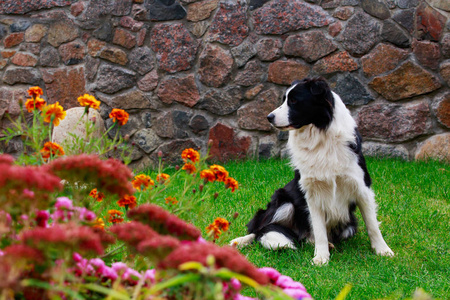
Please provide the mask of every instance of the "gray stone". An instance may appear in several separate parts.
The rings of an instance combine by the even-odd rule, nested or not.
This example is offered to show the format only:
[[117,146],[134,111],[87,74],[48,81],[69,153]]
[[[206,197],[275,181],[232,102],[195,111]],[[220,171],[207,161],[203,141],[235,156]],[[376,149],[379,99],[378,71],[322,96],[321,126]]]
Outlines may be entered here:
[[6,26],[5,26],[1,24],[0,25],[0,40],[1,40],[8,34],[8,30],[7,30]]
[[102,40],[108,42],[112,42],[113,38],[113,27],[111,23],[109,22],[102,22],[101,26],[95,30],[93,32],[93,36],[100,40]]
[[20,20],[10,25],[10,31],[13,32],[19,32],[24,31],[29,27],[31,26],[31,22],[27,20]]
[[263,6],[266,2],[271,1],[269,0],[250,0],[249,7],[250,10],[254,10],[258,8]]
[[[131,114],[130,114],[128,122],[125,125],[121,126],[117,125],[113,127],[115,128],[110,129],[113,125],[114,124],[111,118],[106,119],[105,124],[105,125],[108,131],[109,129],[108,136],[113,140],[117,133],[118,128],[119,130],[119,134],[123,137],[128,136],[130,137],[138,131],[138,129],[143,127],[142,125],[142,121],[139,115]],[[111,109],[107,111],[111,112]]]
[[108,94],[112,94],[121,90],[134,86],[136,81],[136,77],[135,73],[126,69],[114,66],[108,65],[102,65],[99,69],[97,79],[97,84],[96,89],[100,91]]
[[384,20],[381,35],[382,39],[391,43],[399,47],[406,48],[410,46],[411,45],[410,36],[403,31],[394,21],[390,20]]
[[363,84],[353,75],[348,73],[340,78],[337,82],[336,86],[334,90],[341,98],[346,105],[364,105],[369,103],[369,102],[374,100],[373,96],[369,93]]
[[259,40],[256,45],[257,53],[258,58],[262,61],[272,61],[276,60],[281,57],[281,53],[282,43],[280,40],[271,38],[264,38],[260,40]]
[[157,117],[154,123],[153,128],[158,136],[171,139],[178,138],[187,138],[189,135],[187,130],[191,116],[188,112],[177,110],[166,112]]
[[240,103],[243,98],[243,93],[240,87],[233,86],[229,86],[223,89],[219,90],[212,89],[206,92],[198,106],[200,108],[219,115],[227,115],[232,113],[240,107]]
[[191,139],[177,139],[163,144],[154,151],[153,152],[150,157],[154,162],[158,162],[159,158],[157,153],[162,153],[162,159],[166,164],[173,165],[180,164],[184,164],[181,158],[181,154],[184,149],[191,148],[198,150],[201,148],[199,143]]
[[406,9],[399,12],[395,14],[392,18],[392,19],[403,27],[412,35],[415,29],[415,22],[414,24],[415,16],[415,10],[416,9],[412,8],[410,9]]
[[150,95],[145,95],[142,91],[138,90],[131,90],[133,91],[128,91],[124,93],[110,97],[108,96],[99,95],[100,100],[105,103],[109,106],[113,108],[117,108],[125,110],[135,109],[154,108],[154,106],[150,100]]
[[148,12],[147,18],[152,21],[160,21],[179,20],[185,18],[187,14],[185,9],[177,1],[173,0],[144,0],[144,6]]
[[419,5],[420,0],[397,0],[397,4],[399,8],[406,9],[415,7]]
[[366,53],[375,45],[379,42],[381,38],[380,34],[381,32],[381,28],[380,23],[371,18],[370,16],[364,13],[356,13],[353,17],[349,19],[346,26],[341,35],[343,47],[352,55],[360,56]]
[[41,66],[48,67],[57,67],[60,63],[61,61],[60,56],[58,50],[50,46],[43,49],[42,50],[40,54],[40,62]]
[[151,112],[143,112],[141,118],[145,128],[151,128],[152,126],[152,116]]
[[146,153],[148,154],[154,150],[161,145],[163,140],[156,134],[154,130],[145,128],[147,129],[142,129],[135,133],[132,139],[132,143],[133,142],[141,149]]
[[331,40],[327,39],[324,33],[320,31],[310,31],[310,32],[293,35],[289,36],[286,40],[284,45],[283,50],[286,55],[297,56],[304,58],[308,62],[312,62],[317,60],[335,51],[337,47]]
[[100,60],[98,59],[92,58],[91,56],[87,56],[86,59],[86,66],[90,66],[89,67],[85,69],[86,79],[90,80],[88,81],[92,81],[94,80],[97,73],[98,69],[100,65]]
[[154,68],[154,62],[155,58],[152,52],[149,48],[144,46],[145,47],[139,47],[132,50],[129,55],[129,64],[130,68],[142,75],[145,74]]
[[200,115],[195,115],[190,121],[189,126],[193,133],[194,132],[196,134],[205,134],[209,128],[209,123],[207,119],[204,116]]
[[383,20],[388,19],[390,16],[390,12],[384,1],[385,0],[361,0],[361,6],[364,10],[364,11],[373,16]]
[[409,156],[408,150],[404,146],[400,145],[391,145],[372,142],[364,142],[362,145],[362,150],[364,155],[368,157],[372,157],[385,158],[383,157],[392,158],[398,158],[404,160],[408,160]]
[[31,68],[9,68],[4,72],[3,81],[8,84],[11,85],[18,83],[37,85],[39,84],[41,79],[41,75],[37,69]]
[[236,83],[243,86],[250,86],[255,85],[262,82],[266,73],[266,72],[262,67],[260,62],[256,60],[255,61],[251,61],[245,66],[244,70],[238,73],[235,79],[235,83]]
[[133,0],[115,0],[114,5],[112,11],[112,15],[116,16],[120,16],[127,15],[131,12],[131,8],[132,6]]
[[258,53],[257,52],[256,48],[252,42],[247,39],[246,41],[242,43],[238,46],[231,49],[231,53],[238,67],[240,67],[244,66],[247,62],[249,60],[254,56]]

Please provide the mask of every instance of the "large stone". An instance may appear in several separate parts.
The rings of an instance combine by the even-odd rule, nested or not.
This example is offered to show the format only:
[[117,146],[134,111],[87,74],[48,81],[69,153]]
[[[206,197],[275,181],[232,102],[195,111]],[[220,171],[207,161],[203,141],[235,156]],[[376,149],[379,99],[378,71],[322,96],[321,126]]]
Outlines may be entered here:
[[45,35],[47,33],[48,27],[42,24],[35,24],[27,29],[25,32],[25,36],[24,37],[26,42],[40,42],[41,40]]
[[173,165],[180,164],[184,164],[183,159],[182,161],[181,155],[182,151],[188,148],[192,148],[199,151],[201,147],[200,147],[198,143],[191,139],[182,139],[180,140],[173,140],[169,142],[165,143],[160,146],[152,153],[150,157],[153,162],[157,163],[159,159],[158,153],[162,153],[162,157],[161,157],[165,164]]
[[263,38],[257,42],[256,46],[257,54],[258,58],[262,61],[272,61],[276,60],[281,57],[281,53],[282,43],[279,39],[269,38]]
[[21,52],[18,52],[12,57],[11,62],[16,65],[26,67],[32,67],[36,66],[37,62],[37,58],[33,55]]
[[10,25],[10,31],[13,32],[19,32],[24,31],[31,26],[31,22],[27,20],[20,20],[16,21]]
[[187,29],[181,24],[156,24],[151,31],[151,48],[156,54],[157,60],[159,63],[159,68],[168,72],[173,73],[190,69],[194,62],[196,56],[198,45],[196,41],[191,37]]
[[263,6],[266,2],[271,1],[269,0],[250,0],[249,4],[249,8],[250,10],[254,10],[258,8]]
[[42,9],[57,7],[62,7],[71,5],[76,0],[54,0],[50,1],[46,0],[34,0],[32,1],[4,1],[0,2],[0,14],[25,14],[31,11],[36,11]]
[[199,79],[201,82],[208,86],[215,87],[220,87],[228,83],[231,77],[231,73],[233,65],[233,59],[230,54],[229,51],[225,50],[218,46],[208,44],[202,52],[200,56],[199,67],[198,71]]
[[370,77],[384,73],[394,69],[398,66],[401,61],[408,57],[408,51],[397,48],[389,44],[379,44],[368,54],[361,58],[361,62],[363,70],[366,76]]
[[380,19],[384,20],[389,18],[390,17],[390,13],[389,9],[383,0],[361,0],[361,6],[364,10],[364,11],[373,16]]
[[448,93],[438,98],[435,105],[433,107],[437,118],[440,123],[448,128],[450,128],[450,93]]
[[209,132],[209,139],[211,142],[211,147],[209,152],[211,159],[216,160],[223,162],[233,159],[241,159],[246,158],[251,145],[251,136],[240,136],[233,128],[221,123],[217,123]]
[[238,73],[235,79],[235,83],[236,83],[243,86],[250,86],[255,85],[262,82],[266,73],[266,72],[262,67],[260,62],[258,61],[251,61],[245,66],[244,70]]
[[449,87],[450,85],[450,60],[443,62],[440,67],[440,74],[447,84]]
[[67,65],[72,65],[77,64],[81,62],[83,62],[86,51],[86,48],[84,44],[78,41],[68,43],[64,44],[59,47],[59,52],[63,62]]
[[427,102],[423,101],[422,102],[406,104],[405,105],[385,104],[381,103],[369,106],[364,106],[360,111],[357,118],[358,127],[361,134],[366,139],[384,142],[403,142],[431,132],[432,128],[431,112]]
[[136,48],[131,51],[129,56],[130,62],[129,67],[130,65],[130,68],[142,75],[147,73],[154,68],[154,62],[155,58],[153,54],[149,48],[144,46],[145,47],[140,47]]
[[438,43],[427,41],[420,41],[414,40],[412,44],[412,49],[415,56],[418,61],[422,66],[427,67],[433,69],[437,69],[439,65],[440,56],[440,48]]
[[384,76],[375,77],[368,85],[385,98],[389,100],[394,101],[428,93],[441,87],[441,85],[438,78],[408,60],[407,62],[403,64],[393,72]]
[[380,23],[372,18],[368,15],[364,13],[356,13],[353,17],[349,19],[346,26],[341,35],[342,43],[343,47],[351,54],[355,56],[359,56],[363,55],[368,52],[371,48],[379,42],[381,38],[381,28]]
[[103,48],[102,48],[100,53],[99,56],[101,58],[117,64],[124,65],[128,64],[128,58],[126,52],[117,47],[113,47],[107,46]]
[[8,68],[4,73],[3,77],[3,81],[8,84],[11,85],[18,83],[37,85],[39,84],[41,79],[41,75],[39,71],[37,69],[31,68],[24,68],[18,67],[20,68]]
[[48,31],[47,37],[47,41],[51,46],[57,47],[64,43],[69,42],[75,39],[79,36],[78,30],[74,25],[69,22],[61,21],[51,25]]
[[318,6],[312,5],[299,0],[281,0],[279,1],[272,1],[254,12],[252,18],[254,29],[258,34],[283,34],[291,31],[295,31],[301,29],[307,29],[313,27],[322,27],[331,24],[333,20],[326,11]]
[[409,47],[411,43],[409,35],[402,30],[395,22],[389,19],[389,20],[384,20],[382,29],[381,36],[383,40],[391,43],[399,47],[405,48]]
[[16,33],[12,33],[7,36],[6,37],[4,40],[3,45],[4,43],[4,48],[10,48],[14,47],[18,45],[24,41],[24,34],[23,32],[20,32]]
[[89,55],[90,55],[93,57],[98,57],[100,54],[102,50],[106,45],[106,42],[98,40],[94,38],[93,38],[89,40],[87,44],[88,50]]
[[93,58],[89,56],[87,56],[86,59],[86,66],[90,66],[85,70],[86,79],[91,82],[95,80],[95,77],[97,73],[98,69],[100,65],[100,60],[98,59]]
[[446,163],[450,163],[450,133],[442,133],[444,134],[439,134],[432,137],[424,141],[423,143],[419,145],[415,155],[415,160],[430,160],[428,159],[438,160],[442,161]]
[[353,71],[358,69],[358,65],[356,61],[350,56],[348,52],[343,51],[335,54],[330,55],[318,61],[313,67],[313,71],[319,74],[329,74],[337,72],[346,72]]
[[197,104],[200,99],[200,95],[199,90],[195,81],[195,78],[192,74],[187,76],[179,78],[171,78],[161,81],[157,94],[163,103],[171,104],[175,101],[180,103],[188,107],[192,107]]
[[131,12],[131,8],[132,6],[133,0],[115,0],[114,5],[112,11],[112,15],[116,16],[120,16],[127,15]]
[[93,0],[89,1],[84,14],[77,18],[80,22],[80,26],[84,29],[95,29],[101,27],[104,19],[104,17],[108,16],[112,11],[114,7],[114,0]]
[[[111,23],[109,22],[102,22],[102,23],[97,29],[93,31],[93,36],[100,40],[107,42],[112,42],[114,37],[114,29]],[[119,38],[119,36],[116,36],[116,42]],[[121,37],[124,39],[125,41],[125,37]]]
[[399,8],[406,9],[415,7],[419,4],[421,0],[398,0],[396,1]]
[[[90,141],[94,143],[99,140],[106,131],[104,122],[97,110],[91,109],[88,110],[88,114],[84,114],[86,108],[82,107],[75,107],[66,110],[66,117],[60,121],[60,124],[53,129],[52,137],[52,141],[62,146],[66,155],[81,154],[73,136],[75,136],[86,142]],[[86,130],[86,122],[94,122],[94,127],[92,132],[88,137]]]
[[156,69],[148,73],[137,82],[139,89],[146,92],[154,90],[157,87],[159,80],[158,74]]
[[60,57],[58,50],[53,47],[50,46],[43,48],[40,54],[40,62],[41,66],[46,67],[55,67],[59,66],[61,60]]
[[[19,104],[21,100],[23,104],[24,99],[29,98],[27,91],[23,89],[17,89],[6,87],[5,86],[0,88],[0,129],[2,126],[2,117],[5,122],[4,115],[7,111],[10,116],[14,117],[18,116],[23,108]],[[0,136],[3,136],[3,131],[0,131]]]
[[215,41],[232,46],[236,46],[242,43],[249,33],[249,28],[247,25],[247,8],[239,3],[235,4],[231,4],[222,2],[218,11],[212,21],[209,31],[209,38],[211,41]]
[[112,94],[121,90],[134,86],[136,81],[136,74],[129,70],[122,68],[114,66],[108,65],[102,65],[99,69],[97,77],[97,84],[96,89],[100,91],[108,94]]
[[292,82],[296,80],[301,79],[308,76],[310,69],[308,65],[297,62],[292,60],[284,61],[279,60],[274,62],[269,65],[268,73],[268,77],[267,81],[275,83],[282,85],[291,85]]
[[184,8],[175,0],[144,0],[144,6],[148,12],[147,18],[152,21],[158,21],[179,20],[186,18],[186,12]]
[[189,5],[188,7],[187,16],[187,20],[192,22],[196,22],[207,19],[211,16],[211,14],[218,6],[219,1],[217,0],[202,0],[204,1],[197,2]]
[[141,91],[137,90],[131,90],[133,91],[126,92],[116,96],[110,97],[106,96],[106,97],[102,96],[98,98],[108,105],[109,107],[123,109],[123,110],[138,109],[152,108],[152,104],[148,96]]
[[444,31],[447,18],[424,1],[418,6],[416,13],[416,34],[417,38],[422,40],[425,39],[438,42],[441,38]]
[[369,102],[374,100],[373,96],[369,93],[365,87],[356,77],[349,73],[346,74],[337,81],[336,88],[335,86],[334,90],[341,98],[346,105],[364,105],[369,103]]
[[231,52],[236,64],[239,68],[243,66],[247,63],[247,61],[257,54],[257,51],[254,45],[255,44],[248,39],[242,43],[238,46],[231,48]]
[[441,46],[442,54],[444,58],[450,58],[450,33],[448,33],[444,35],[441,41]]
[[256,99],[240,108],[237,113],[238,119],[238,126],[243,129],[252,130],[271,131],[273,127],[271,125],[267,120],[267,115],[276,108],[280,105],[280,91],[274,88],[272,88],[260,93]]
[[81,95],[86,94],[85,83],[85,76],[83,66],[78,68],[43,69],[41,70],[47,94],[48,103],[54,103],[58,101],[65,109],[80,106],[76,99]]
[[408,9],[402,10],[396,13],[392,18],[392,19],[403,27],[411,34],[413,34],[415,30],[415,22],[414,24],[415,16],[415,11],[417,11],[413,8]]
[[317,60],[331,53],[337,49],[337,46],[333,44],[333,42],[327,38],[323,32],[319,31],[310,31],[310,32],[293,35],[289,36],[286,40],[284,45],[283,50],[286,55],[297,56],[301,57],[308,62],[312,62]]
[[364,155],[370,157],[385,158],[383,157],[394,158],[398,158],[404,160],[408,160],[409,156],[408,150],[404,146],[400,145],[389,145],[380,143],[370,142],[364,142],[362,145],[362,150]]
[[132,139],[132,143],[133,142],[141,149],[146,153],[149,154],[162,144],[163,140],[157,135],[153,129],[150,129],[144,128],[135,133]]
[[136,44],[136,38],[134,34],[124,29],[118,28],[114,31],[113,43],[121,46],[125,48],[129,49],[133,48]]
[[234,86],[227,86],[229,87],[219,90],[210,90],[206,92],[198,106],[199,108],[204,109],[214,114],[221,115],[227,115],[232,113],[236,111],[240,107],[243,96],[242,90],[238,87]]
[[156,118],[155,123],[153,127],[157,135],[161,137],[174,139],[175,138],[187,138],[189,135],[187,130],[190,122],[191,114],[184,111],[175,110],[166,112],[160,115]]
[[209,123],[206,117],[205,117],[201,115],[196,115],[190,120],[189,127],[195,134],[202,135],[206,133],[209,128]]

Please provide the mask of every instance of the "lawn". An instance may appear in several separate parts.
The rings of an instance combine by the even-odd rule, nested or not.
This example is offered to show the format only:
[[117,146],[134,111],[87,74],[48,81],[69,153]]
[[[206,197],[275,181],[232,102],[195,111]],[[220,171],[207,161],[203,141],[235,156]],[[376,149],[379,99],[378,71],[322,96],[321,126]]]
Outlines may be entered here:
[[[353,287],[347,299],[404,299],[410,297],[417,288],[421,287],[436,298],[448,299],[450,292],[450,241],[449,237],[450,223],[450,165],[436,162],[407,162],[389,159],[377,159],[369,158],[367,164],[373,180],[373,187],[379,207],[378,217],[381,224],[381,229],[386,241],[396,255],[392,258],[376,256],[371,249],[367,233],[359,211],[357,213],[359,221],[358,233],[350,240],[340,244],[332,251],[330,264],[320,267],[312,265],[314,246],[310,244],[304,244],[297,250],[268,251],[257,243],[240,250],[257,267],[267,266],[276,268],[282,273],[302,282],[315,299],[334,299],[342,288],[349,282]],[[241,161],[231,162],[224,165],[231,175],[239,181],[241,187],[234,193],[225,193],[217,198],[212,209],[206,212],[204,216],[195,220],[194,224],[203,230],[215,217],[223,217],[231,220],[234,213],[239,213],[239,217],[233,222],[229,232],[223,239],[223,244],[236,237],[246,234],[246,224],[257,210],[266,206],[273,192],[292,179],[293,171],[286,160],[267,160],[265,161]]]

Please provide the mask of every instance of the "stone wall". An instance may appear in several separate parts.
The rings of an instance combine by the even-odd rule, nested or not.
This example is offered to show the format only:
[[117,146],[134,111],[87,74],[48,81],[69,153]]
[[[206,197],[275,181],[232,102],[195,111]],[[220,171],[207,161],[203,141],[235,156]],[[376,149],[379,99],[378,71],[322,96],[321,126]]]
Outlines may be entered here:
[[[109,127],[108,113],[113,108],[125,109],[131,115],[129,123],[121,129],[135,146],[133,166],[145,166],[155,161],[160,149],[168,160],[174,160],[185,147],[205,148],[211,139],[211,154],[221,160],[251,156],[266,157],[284,155],[287,135],[270,127],[265,116],[281,103],[282,94],[294,79],[320,75],[325,77],[336,92],[340,94],[357,121],[365,141],[365,153],[376,155],[388,155],[410,159],[432,155],[440,155],[449,159],[450,127],[450,2],[446,0],[274,0],[180,0],[40,0],[28,1],[5,0],[0,3],[0,128],[8,126],[5,111],[17,116],[19,100],[30,85],[42,86],[49,103],[59,101],[66,109],[77,106],[76,98],[87,91],[102,101],[101,114]],[[20,151],[21,145],[19,138],[3,148],[9,152]]]

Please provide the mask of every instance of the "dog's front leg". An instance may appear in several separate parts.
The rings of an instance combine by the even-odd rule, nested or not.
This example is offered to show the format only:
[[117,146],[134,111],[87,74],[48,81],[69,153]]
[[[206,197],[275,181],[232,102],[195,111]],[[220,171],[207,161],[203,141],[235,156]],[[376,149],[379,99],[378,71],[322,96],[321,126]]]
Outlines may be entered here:
[[321,208],[315,203],[315,199],[311,199],[308,201],[308,205],[310,213],[311,223],[313,231],[314,236],[315,248],[315,252],[313,262],[316,265],[323,265],[329,262],[330,256],[328,240],[326,226],[325,214]]

